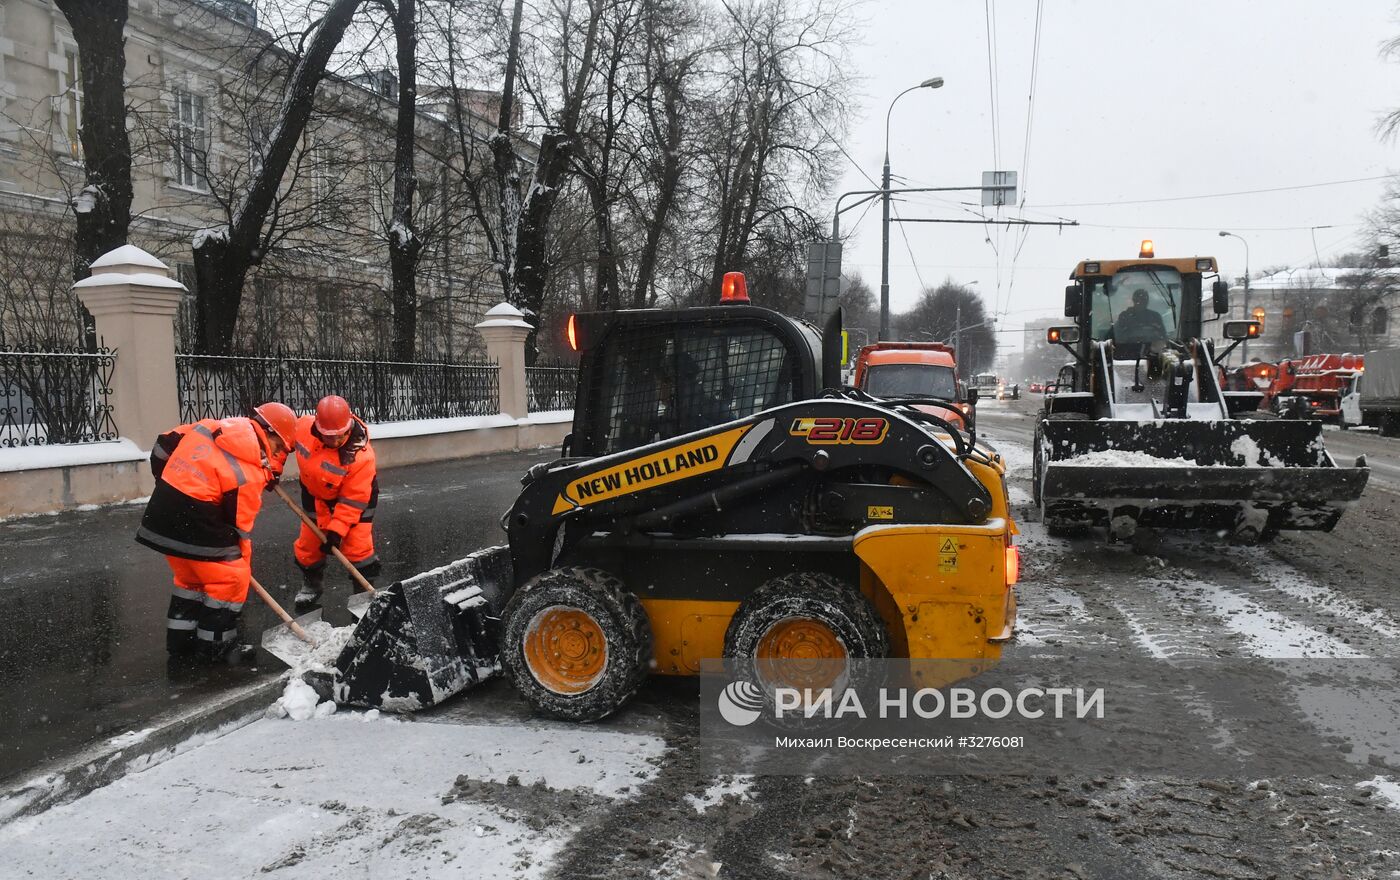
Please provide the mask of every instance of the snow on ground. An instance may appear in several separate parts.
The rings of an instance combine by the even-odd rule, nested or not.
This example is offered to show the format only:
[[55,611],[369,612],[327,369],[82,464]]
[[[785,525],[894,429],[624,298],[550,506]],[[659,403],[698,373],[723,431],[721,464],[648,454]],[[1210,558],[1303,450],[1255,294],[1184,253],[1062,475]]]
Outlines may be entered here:
[[1224,624],[1227,629],[1241,637],[1243,648],[1251,655],[1262,658],[1359,658],[1365,656],[1332,636],[1293,620],[1278,612],[1266,609],[1243,595],[1208,581],[1201,581],[1191,584],[1200,591],[1197,599]]
[[1141,619],[1122,604],[1114,602],[1114,607],[1122,616],[1129,629],[1133,641],[1153,659],[1171,659],[1175,653],[1172,649],[1161,641],[1159,636],[1150,631]]
[[726,797],[733,797],[741,801],[750,800],[749,792],[755,779],[751,774],[726,774],[717,777],[702,795],[686,794],[684,799],[699,813],[704,813],[710,808],[723,802]]
[[1008,476],[1014,478],[1030,478],[1033,470],[1033,457],[1030,450],[1027,446],[1008,440],[998,439],[995,434],[987,434],[984,438],[995,451],[1000,454],[1005,462]]
[[1383,775],[1377,775],[1373,779],[1356,784],[1358,788],[1368,788],[1385,801],[1388,807],[1400,811],[1400,783]]
[[1322,585],[1315,583],[1287,565],[1263,558],[1260,553],[1260,562],[1252,567],[1258,577],[1280,592],[1347,621],[1359,624],[1388,639],[1400,639],[1400,622],[1390,616],[1383,609],[1360,602]]
[[0,845],[7,875],[53,878],[128,877],[323,877],[327,876],[418,877],[543,876],[551,858],[578,829],[563,821],[548,822],[468,795],[454,796],[454,788],[464,777],[509,787],[539,785],[544,794],[579,790],[591,798],[618,799],[652,774],[665,746],[659,738],[591,728],[383,721],[356,724],[359,714],[343,713],[301,724],[263,719],[60,807],[0,827]]

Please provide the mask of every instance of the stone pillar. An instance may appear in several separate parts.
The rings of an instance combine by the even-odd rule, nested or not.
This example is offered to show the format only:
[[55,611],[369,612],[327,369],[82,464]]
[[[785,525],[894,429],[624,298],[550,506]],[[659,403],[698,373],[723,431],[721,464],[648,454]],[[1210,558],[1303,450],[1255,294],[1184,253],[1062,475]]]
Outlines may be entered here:
[[502,303],[491,308],[476,326],[486,345],[488,357],[499,364],[499,385],[500,407],[502,413],[517,418],[525,418],[528,413],[528,394],[525,359],[525,341],[533,328],[524,318],[523,313],[508,303]]
[[136,246],[125,245],[99,257],[91,266],[92,275],[74,284],[74,293],[94,317],[97,333],[103,344],[116,352],[110,401],[118,434],[146,449],[158,434],[180,423],[176,372],[174,319],[185,289],[164,263]]

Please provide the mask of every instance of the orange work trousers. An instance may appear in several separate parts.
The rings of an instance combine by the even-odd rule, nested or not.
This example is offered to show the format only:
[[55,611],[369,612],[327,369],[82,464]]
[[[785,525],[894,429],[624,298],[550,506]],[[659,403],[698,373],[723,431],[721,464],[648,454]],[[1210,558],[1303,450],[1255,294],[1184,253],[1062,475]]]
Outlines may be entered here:
[[192,652],[201,641],[215,645],[236,640],[239,615],[246,600],[251,574],[249,542],[243,541],[240,559],[225,561],[202,561],[173,556],[165,557],[174,577],[167,619],[167,649],[172,653],[182,654]]

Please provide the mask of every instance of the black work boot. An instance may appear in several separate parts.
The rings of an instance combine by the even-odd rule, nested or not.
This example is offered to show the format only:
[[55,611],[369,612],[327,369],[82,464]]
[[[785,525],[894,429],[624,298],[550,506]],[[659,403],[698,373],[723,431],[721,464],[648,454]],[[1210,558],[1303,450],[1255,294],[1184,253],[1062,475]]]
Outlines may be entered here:
[[306,611],[319,606],[323,590],[324,570],[324,563],[315,567],[302,569],[304,584],[294,599],[295,608],[299,611]]

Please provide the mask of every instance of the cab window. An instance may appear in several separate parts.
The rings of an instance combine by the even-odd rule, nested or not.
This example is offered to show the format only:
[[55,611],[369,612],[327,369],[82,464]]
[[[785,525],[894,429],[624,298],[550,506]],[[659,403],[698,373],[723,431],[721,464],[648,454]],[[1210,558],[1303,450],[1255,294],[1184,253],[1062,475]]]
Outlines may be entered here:
[[601,354],[601,389],[592,435],[596,438],[597,454],[607,454],[633,448],[732,421],[797,399],[796,361],[781,339],[759,324],[719,324],[654,325],[625,328],[611,332]]
[[928,364],[876,364],[866,370],[865,391],[875,397],[884,398],[911,397],[937,397],[953,400],[957,398],[956,381],[951,367]]
[[1087,285],[1091,306],[1091,337],[1097,340],[1112,339],[1124,343],[1151,343],[1176,338],[1183,300],[1181,273],[1169,268],[1126,269],[1106,278],[1091,279]]

